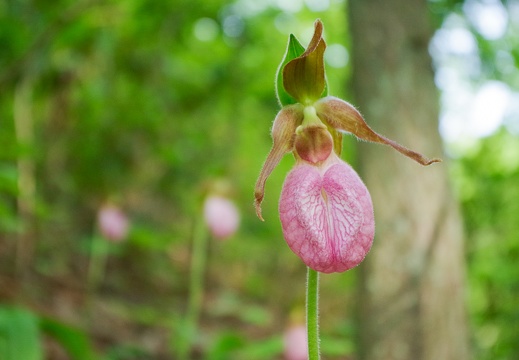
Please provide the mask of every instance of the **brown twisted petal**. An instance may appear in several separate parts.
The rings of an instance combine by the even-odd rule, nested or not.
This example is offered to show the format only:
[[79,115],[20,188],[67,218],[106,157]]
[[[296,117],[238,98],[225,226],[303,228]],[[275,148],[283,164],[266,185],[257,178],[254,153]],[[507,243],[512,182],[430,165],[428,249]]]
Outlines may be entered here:
[[421,154],[407,148],[390,139],[378,134],[370,128],[364,120],[362,116],[352,105],[345,101],[331,96],[319,100],[315,104],[317,115],[324,121],[332,127],[338,130],[349,132],[363,140],[385,144],[390,146],[404,155],[412,159],[425,166],[442,161],[437,158],[429,159]]
[[261,205],[264,195],[264,190],[267,179],[271,173],[278,164],[285,154],[293,150],[295,134],[297,126],[301,124],[303,120],[303,111],[304,107],[300,104],[285,106],[277,115],[274,121],[271,133],[273,140],[273,145],[261,170],[255,186],[255,206],[257,216],[263,221],[261,210]]

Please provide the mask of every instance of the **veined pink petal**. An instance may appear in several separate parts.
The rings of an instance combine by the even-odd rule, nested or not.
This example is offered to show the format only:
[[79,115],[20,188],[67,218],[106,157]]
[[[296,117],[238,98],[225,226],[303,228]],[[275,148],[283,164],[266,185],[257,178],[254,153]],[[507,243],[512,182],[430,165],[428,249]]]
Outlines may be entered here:
[[291,250],[299,256],[308,267],[324,273],[342,272],[357,266],[364,258],[370,249],[372,244],[375,231],[373,209],[371,198],[367,189],[358,175],[351,167],[337,157],[328,168],[322,169],[308,164],[300,163],[290,172],[285,181],[281,195],[279,209],[284,236]]

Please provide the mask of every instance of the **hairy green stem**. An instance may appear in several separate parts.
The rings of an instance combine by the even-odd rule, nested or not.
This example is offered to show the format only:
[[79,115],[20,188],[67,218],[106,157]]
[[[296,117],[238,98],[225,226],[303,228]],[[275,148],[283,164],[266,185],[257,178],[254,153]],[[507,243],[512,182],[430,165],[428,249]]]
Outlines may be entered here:
[[319,345],[318,309],[319,287],[319,273],[309,267],[307,269],[307,285],[306,308],[308,343],[308,360],[320,360]]

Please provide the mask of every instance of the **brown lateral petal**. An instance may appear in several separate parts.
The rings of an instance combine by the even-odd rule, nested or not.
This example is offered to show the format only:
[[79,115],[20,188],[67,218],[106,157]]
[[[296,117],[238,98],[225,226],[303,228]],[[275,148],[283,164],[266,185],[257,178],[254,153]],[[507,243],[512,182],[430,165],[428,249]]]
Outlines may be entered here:
[[437,158],[430,159],[397,143],[394,141],[376,133],[367,125],[362,116],[352,105],[345,101],[331,96],[319,100],[314,104],[319,117],[331,126],[338,130],[350,132],[359,138],[363,140],[385,144],[390,146],[404,155],[412,159],[425,166],[442,160]]
[[255,206],[257,216],[263,221],[261,210],[261,203],[264,197],[264,190],[266,182],[269,176],[285,154],[293,150],[296,127],[301,124],[303,119],[303,107],[300,103],[295,105],[285,106],[277,115],[274,121],[271,134],[273,139],[273,145],[261,170],[255,186]]

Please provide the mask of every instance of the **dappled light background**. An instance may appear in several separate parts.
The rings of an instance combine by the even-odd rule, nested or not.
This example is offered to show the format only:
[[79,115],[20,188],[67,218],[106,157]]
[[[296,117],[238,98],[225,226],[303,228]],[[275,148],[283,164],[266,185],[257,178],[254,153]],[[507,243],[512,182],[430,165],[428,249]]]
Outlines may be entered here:
[[[347,82],[351,73],[346,0],[192,1],[180,0],[62,1],[0,1],[0,338],[13,313],[43,323],[40,330],[50,336],[38,338],[30,327],[23,328],[24,340],[45,358],[66,359],[72,346],[99,359],[173,359],[188,302],[193,239],[204,220],[204,203],[209,196],[225,197],[235,206],[237,228],[221,237],[206,233],[208,239],[198,337],[193,345],[193,356],[203,359],[284,359],[286,332],[304,324],[305,267],[284,242],[276,208],[284,177],[293,165],[293,157],[286,156],[267,183],[263,212],[265,222],[258,221],[253,208],[253,186],[270,146],[270,125],[279,108],[274,91],[274,77],[291,32],[306,46],[312,34],[314,19],[321,18],[325,27],[327,76],[331,95],[354,99]],[[458,1],[430,0],[430,16],[437,29],[429,47],[441,102],[440,132],[445,142],[445,155],[462,208],[466,230],[467,302],[474,353],[478,359],[511,359],[519,356],[519,266],[519,104],[519,1],[475,0]],[[321,277],[321,317],[322,349],[326,359],[354,359],[356,338],[354,307],[357,270]],[[345,136],[343,158],[355,162],[356,140]],[[55,334],[77,335],[73,346]]]

